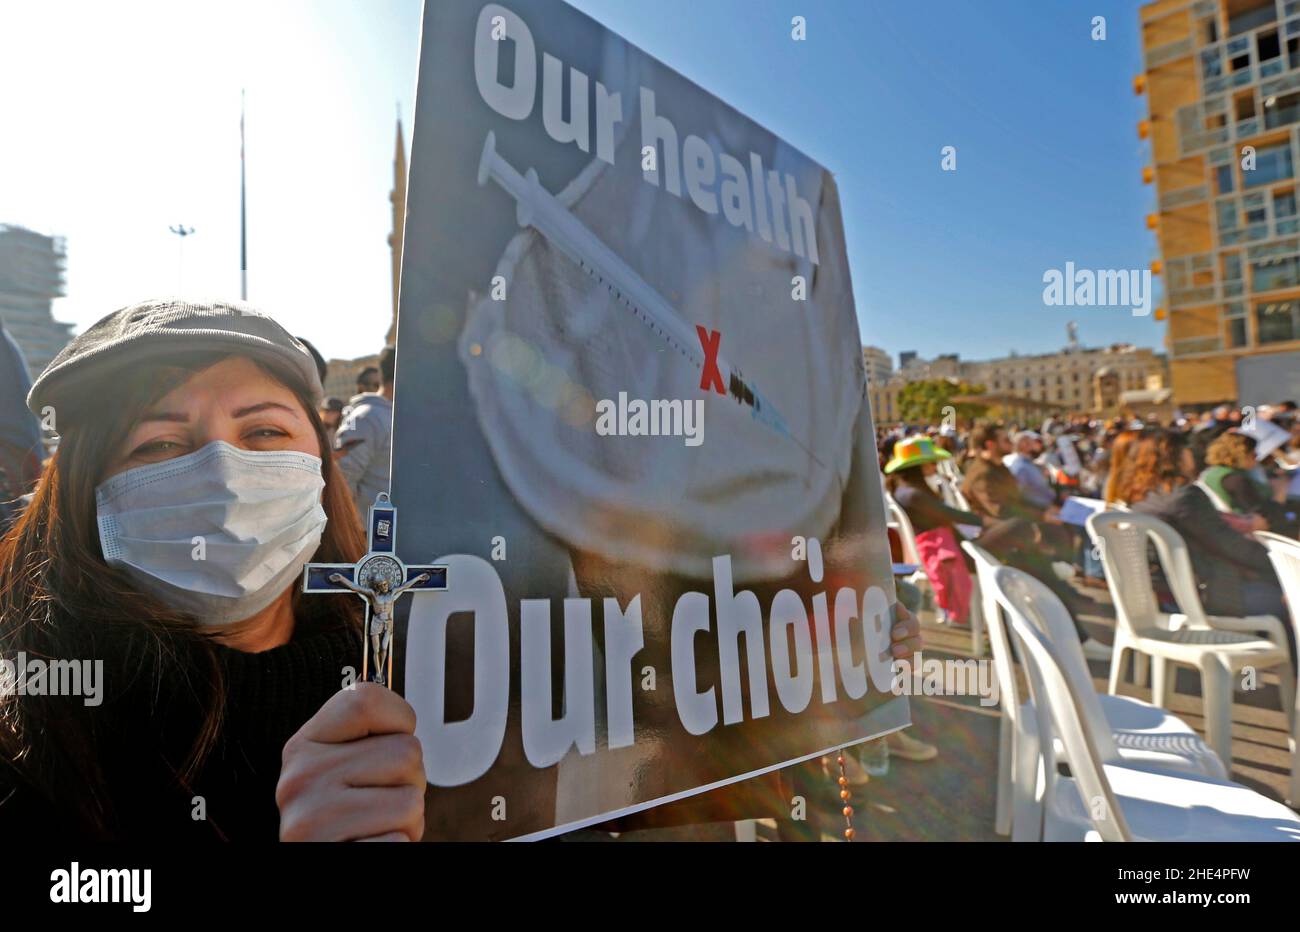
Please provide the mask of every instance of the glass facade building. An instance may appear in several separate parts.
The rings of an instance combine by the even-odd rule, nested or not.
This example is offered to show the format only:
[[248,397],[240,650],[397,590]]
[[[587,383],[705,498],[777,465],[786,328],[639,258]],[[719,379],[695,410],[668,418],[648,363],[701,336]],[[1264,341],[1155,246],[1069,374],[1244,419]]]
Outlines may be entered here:
[[1139,87],[1147,99],[1157,223],[1168,323],[1166,338],[1175,398],[1186,405],[1245,400],[1238,397],[1238,375],[1255,354],[1295,351],[1300,374],[1300,322],[1293,308],[1300,299],[1300,219],[1297,215],[1296,170],[1300,160],[1300,0],[1158,0],[1140,8],[1144,71]]

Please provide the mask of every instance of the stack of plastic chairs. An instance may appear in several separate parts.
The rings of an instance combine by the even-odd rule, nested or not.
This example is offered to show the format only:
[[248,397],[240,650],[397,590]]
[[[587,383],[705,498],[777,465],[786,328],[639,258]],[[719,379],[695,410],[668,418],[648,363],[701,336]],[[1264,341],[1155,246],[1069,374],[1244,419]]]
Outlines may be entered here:
[[1003,567],[993,573],[997,602],[1002,607],[1025,664],[1037,734],[1058,736],[1069,765],[1069,776],[1061,774],[1056,741],[1038,741],[1036,795],[1043,809],[1043,840],[1166,841],[1300,841],[1300,818],[1286,807],[1236,783],[1203,774],[1129,762],[1115,752],[1104,729],[1095,727],[1100,708],[1094,691],[1081,688],[1068,673],[1061,644],[1074,635],[1063,606],[1047,588],[1019,570]]
[[[1074,688],[1096,699],[1089,707],[1093,729],[1108,736],[1107,753],[1130,766],[1196,774],[1221,779],[1227,775],[1215,752],[1184,722],[1166,711],[1134,698],[1094,694],[1087,665],[1065,606],[1045,587],[1033,580],[1035,590],[1048,594],[1041,600],[1047,608],[1032,613],[1056,644]],[[1000,693],[1001,718],[995,830],[1016,840],[1037,840],[1042,830],[1042,800],[1039,773],[1039,732],[1032,705],[1023,697],[1015,674],[1010,635],[1003,620],[996,575],[1003,567],[993,556],[969,541],[962,546],[976,563]],[[1058,735],[1053,733],[1053,751],[1058,761],[1068,761],[1068,754]]]
[[[1300,542],[1274,533],[1258,532],[1255,536],[1267,547],[1271,561],[1281,584],[1290,611],[1292,628],[1300,644]],[[1292,719],[1292,732],[1290,740],[1292,755],[1292,773],[1287,800],[1293,805],[1300,804],[1300,707]],[[1300,687],[1296,694],[1300,697]]]

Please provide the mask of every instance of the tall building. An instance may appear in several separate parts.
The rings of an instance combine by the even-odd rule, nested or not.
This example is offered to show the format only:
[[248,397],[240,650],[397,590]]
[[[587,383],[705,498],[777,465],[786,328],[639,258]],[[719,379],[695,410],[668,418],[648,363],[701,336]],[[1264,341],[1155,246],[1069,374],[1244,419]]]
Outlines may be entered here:
[[22,350],[33,378],[37,376],[70,339],[71,324],[54,321],[51,301],[64,295],[65,248],[62,238],[45,236],[22,227],[0,225],[0,318]]
[[375,353],[367,356],[351,359],[330,359],[327,364],[328,368],[327,379],[323,386],[325,397],[336,397],[346,402],[357,393],[356,379],[365,368],[378,366],[379,354]]
[[392,319],[386,338],[386,345],[394,345],[396,340],[397,320],[399,301],[400,278],[407,194],[407,165],[401,119],[400,114],[397,121],[394,163],[394,187],[390,194],[393,216],[393,228],[388,238],[391,253],[392,273]]
[[1055,353],[1028,355],[1015,355],[993,360],[963,363],[960,372],[961,380],[974,384],[983,384],[990,395],[1005,395],[1058,405],[1070,411],[1088,411],[1096,409],[1093,386],[1094,375],[1100,370],[1108,369],[1116,376],[1120,392],[1164,387],[1167,378],[1165,358],[1148,348],[1138,348],[1126,343],[1097,348],[1073,347]]
[[1144,170],[1144,180],[1156,186],[1156,212],[1147,217],[1147,225],[1157,232],[1162,259],[1152,270],[1164,275],[1173,392],[1180,404],[1208,404],[1221,401],[1255,404],[1300,396],[1300,232],[1295,179],[1300,153],[1300,2],[1290,0],[1158,0],[1140,8],[1144,71],[1135,80],[1135,91],[1146,94],[1148,118],[1138,124],[1138,136],[1151,139],[1152,165]]
[[957,353],[942,354],[931,360],[924,360],[915,353],[909,353],[906,361],[900,369],[900,375],[907,381],[955,378],[961,378],[962,364]]
[[863,355],[866,379],[869,384],[876,383],[882,383],[888,380],[893,372],[892,359],[884,349],[872,346],[863,346]]
[[981,361],[962,361],[957,354],[944,354],[929,362],[916,357],[882,383],[868,383],[868,394],[876,423],[887,425],[900,421],[899,393],[911,381],[946,379],[984,386],[986,395],[1032,402],[1036,408],[1076,412],[1107,413],[1111,405],[1099,399],[1094,385],[1099,372],[1105,375],[1107,384],[1119,392],[1155,391],[1168,386],[1167,361],[1163,355],[1127,344],[1090,348],[1073,343],[1062,351],[1044,354],[1016,355]]

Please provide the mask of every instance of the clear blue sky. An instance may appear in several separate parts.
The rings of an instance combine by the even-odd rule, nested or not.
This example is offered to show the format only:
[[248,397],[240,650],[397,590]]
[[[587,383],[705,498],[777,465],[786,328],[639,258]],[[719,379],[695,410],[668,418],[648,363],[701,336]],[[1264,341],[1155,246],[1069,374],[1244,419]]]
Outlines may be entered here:
[[[1130,88],[1139,66],[1137,2],[1038,0],[573,0],[574,4],[822,162],[838,176],[863,340],[891,351],[956,352],[967,358],[1053,350],[1064,343],[1066,321],[1077,320],[1085,344],[1125,341],[1160,347],[1164,326],[1116,308],[1048,308],[1042,304],[1043,272],[1072,261],[1080,268],[1146,268],[1156,247],[1143,222],[1154,196],[1139,180],[1147,155],[1134,130],[1145,104]],[[6,0],[0,10],[0,110],[7,142],[0,150],[0,219],[69,237],[69,297],[56,303],[56,314],[82,328],[123,302],[184,287],[237,294],[238,94],[249,88],[250,296],[332,356],[354,356],[378,348],[387,325],[389,277],[387,246],[394,106],[412,112],[420,0],[301,0],[95,4],[65,0],[23,5]],[[195,226],[181,270],[168,224]],[[792,42],[789,22],[798,14],[807,19],[808,40]],[[940,149],[957,147],[957,172],[940,171]],[[1091,19],[1106,16],[1107,40],[1091,40]]]
[[[951,351],[972,358],[1054,350],[1065,343],[1065,322],[1077,319],[1085,344],[1125,341],[1160,348],[1165,326],[1116,308],[1044,307],[1042,273],[1073,259],[1078,268],[1146,268],[1157,247],[1143,220],[1154,199],[1139,177],[1147,156],[1134,124],[1145,115],[1145,101],[1132,93],[1132,78],[1140,69],[1137,3],[1066,0],[835,0],[656,0],[573,0],[577,6],[729,102],[831,169],[837,177],[844,208],[847,243],[863,340],[891,351],[914,349],[928,357]],[[957,172],[940,171],[940,149],[948,144],[957,147]],[[791,42],[790,20],[797,14],[807,19],[808,40]],[[1106,17],[1106,41],[1090,40],[1092,17]]]

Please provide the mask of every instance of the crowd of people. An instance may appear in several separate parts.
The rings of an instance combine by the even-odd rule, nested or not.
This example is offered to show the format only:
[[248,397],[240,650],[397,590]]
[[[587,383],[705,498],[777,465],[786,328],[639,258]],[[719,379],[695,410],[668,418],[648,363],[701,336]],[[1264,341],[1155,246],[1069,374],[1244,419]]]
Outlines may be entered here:
[[[1210,615],[1288,617],[1281,588],[1263,546],[1251,534],[1264,530],[1296,538],[1300,511],[1300,415],[1293,400],[1242,410],[1224,404],[1197,415],[1176,415],[1163,424],[1130,416],[1102,420],[1083,415],[1047,418],[1037,429],[1022,424],[981,421],[962,431],[951,425],[878,429],[880,464],[888,489],[914,526],[917,549],[945,619],[960,624],[969,621],[972,566],[958,544],[969,538],[1007,564],[1026,571],[1050,587],[1071,610],[1087,657],[1108,660],[1110,647],[1089,636],[1077,619],[1096,605],[1084,589],[1104,585],[1101,567],[1081,523],[1085,508],[1062,513],[1069,498],[1085,499],[1091,508],[1119,505],[1161,518],[1186,540],[1203,604]],[[958,507],[944,495],[940,470],[945,469],[967,507]],[[1155,565],[1157,592],[1169,593]]]
[[[358,661],[361,618],[357,600],[300,598],[301,569],[308,562],[352,563],[363,554],[365,511],[387,486],[394,388],[394,351],[360,374],[351,400],[323,398],[326,364],[308,344],[244,305],[147,302],[111,314],[79,336],[31,384],[10,340],[0,345],[0,367],[10,405],[1,418],[0,476],[12,490],[0,552],[0,652],[6,657],[95,658],[113,684],[112,701],[98,706],[65,695],[0,694],[0,823],[14,832],[62,830],[82,837],[421,838],[425,781],[410,705],[388,690],[340,690],[339,671]],[[968,539],[1052,586],[1076,616],[1088,612],[1087,586],[1101,571],[1069,507],[1071,497],[1117,503],[1162,517],[1186,539],[1206,608],[1214,614],[1286,616],[1281,589],[1254,531],[1296,535],[1300,501],[1300,416],[1289,402],[1240,413],[1225,407],[1166,425],[1075,416],[1038,426],[981,422],[967,428],[899,428],[879,433],[880,466],[891,494],[910,520],[935,598],[948,620],[960,625],[972,612],[971,572],[958,541]],[[902,609],[891,635],[895,658],[911,658],[920,645],[913,613]],[[934,759],[935,747],[899,732],[876,744],[912,761]],[[58,451],[42,463],[39,426],[58,430]],[[866,780],[856,754],[846,754],[846,783]],[[1104,659],[1110,650],[1078,628],[1088,656]],[[916,610],[915,594],[899,587],[905,608]],[[944,483],[960,488],[960,501],[948,500]],[[206,802],[202,820],[190,816],[198,798]],[[193,551],[200,537],[208,543],[202,560]]]

